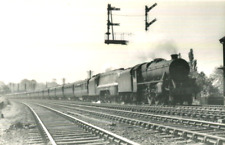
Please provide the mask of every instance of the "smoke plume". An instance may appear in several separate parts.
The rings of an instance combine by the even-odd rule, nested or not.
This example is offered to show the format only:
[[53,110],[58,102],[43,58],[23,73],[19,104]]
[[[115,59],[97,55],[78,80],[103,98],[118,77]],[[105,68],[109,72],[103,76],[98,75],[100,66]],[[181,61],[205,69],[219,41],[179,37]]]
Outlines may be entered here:
[[112,71],[114,68],[112,67],[108,67],[110,68],[106,68],[105,71],[106,72]]
[[169,54],[173,54],[178,53],[178,49],[176,43],[173,41],[165,41],[161,43],[156,47],[156,52],[164,52]]
[[178,48],[175,42],[173,41],[163,41],[154,48],[151,48],[146,51],[138,52],[137,51],[137,56],[139,60],[144,61],[142,62],[152,60],[156,58],[164,58],[170,56],[172,54],[177,54],[178,52]]

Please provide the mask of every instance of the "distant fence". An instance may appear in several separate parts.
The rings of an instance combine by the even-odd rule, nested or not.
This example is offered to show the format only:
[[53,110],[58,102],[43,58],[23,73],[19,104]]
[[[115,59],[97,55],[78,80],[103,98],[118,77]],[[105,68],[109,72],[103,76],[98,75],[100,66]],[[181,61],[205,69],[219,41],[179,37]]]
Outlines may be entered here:
[[201,105],[224,105],[224,97],[214,97],[210,96],[208,97],[201,97],[200,102]]

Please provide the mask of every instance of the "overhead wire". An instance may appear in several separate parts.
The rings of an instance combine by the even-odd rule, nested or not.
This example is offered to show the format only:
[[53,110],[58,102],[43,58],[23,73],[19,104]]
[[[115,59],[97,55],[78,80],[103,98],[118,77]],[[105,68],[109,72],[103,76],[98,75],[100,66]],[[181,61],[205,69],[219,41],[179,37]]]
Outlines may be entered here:
[[126,16],[131,17],[142,17],[146,15],[128,15],[116,14],[112,14],[115,16],[124,16],[128,17]]

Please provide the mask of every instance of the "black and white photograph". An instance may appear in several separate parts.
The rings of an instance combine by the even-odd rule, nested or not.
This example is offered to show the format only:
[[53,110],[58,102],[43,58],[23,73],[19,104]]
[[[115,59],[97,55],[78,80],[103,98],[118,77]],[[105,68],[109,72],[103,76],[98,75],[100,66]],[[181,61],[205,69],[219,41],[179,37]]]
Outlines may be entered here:
[[92,0],[1,0],[0,5],[0,131],[0,145],[74,145],[78,144],[89,145],[194,145],[225,145],[225,139],[225,0]]

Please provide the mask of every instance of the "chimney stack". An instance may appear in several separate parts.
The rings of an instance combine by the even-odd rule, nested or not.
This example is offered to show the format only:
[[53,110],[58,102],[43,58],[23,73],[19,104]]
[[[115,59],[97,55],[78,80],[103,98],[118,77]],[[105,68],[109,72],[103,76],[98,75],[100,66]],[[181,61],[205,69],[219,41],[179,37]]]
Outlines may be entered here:
[[178,54],[172,54],[171,57],[172,60],[178,59]]

